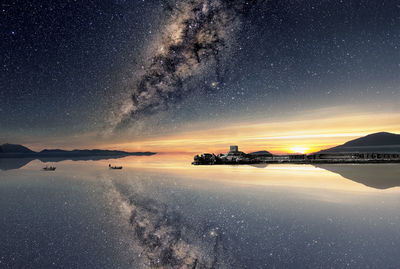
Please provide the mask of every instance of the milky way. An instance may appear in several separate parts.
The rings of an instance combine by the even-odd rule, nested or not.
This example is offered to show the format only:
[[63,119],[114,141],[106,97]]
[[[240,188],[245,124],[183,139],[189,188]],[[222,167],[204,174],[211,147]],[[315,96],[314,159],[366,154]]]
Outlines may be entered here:
[[143,268],[231,268],[234,263],[234,258],[229,255],[224,236],[225,230],[221,227],[215,227],[211,221],[204,221],[204,223],[194,223],[186,217],[177,209],[168,205],[160,193],[152,193],[154,198],[150,198],[151,194],[145,194],[141,193],[147,188],[137,181],[133,185],[111,181],[108,197],[111,202],[117,206],[128,225],[128,233],[132,240],[132,263]]
[[328,107],[339,107],[348,113],[349,107],[367,112],[399,111],[399,46],[400,40],[398,22],[399,6],[396,0],[374,1],[352,0],[348,1],[320,0],[298,1],[181,0],[119,1],[12,1],[2,6],[2,41],[0,47],[2,58],[0,77],[0,137],[3,141],[21,144],[37,143],[61,147],[59,140],[73,147],[95,143],[92,138],[104,133],[109,140],[142,138],[193,129],[199,124],[211,129],[212,122],[236,123],[242,119],[261,122],[293,117]]
[[[169,12],[170,16],[161,32],[161,38],[154,45],[148,65],[143,67],[143,72],[135,76],[133,86],[129,88],[130,99],[123,107],[117,117],[117,128],[123,128],[130,125],[143,116],[165,110],[177,104],[188,95],[195,91],[202,91],[214,88],[217,84],[222,82],[221,69],[234,42],[235,34],[240,28],[241,20],[258,1],[239,1],[219,0],[215,1],[205,0],[194,0],[189,2],[165,3],[165,11]],[[205,86],[204,79],[211,76],[216,80]],[[203,84],[199,85],[203,78]]]

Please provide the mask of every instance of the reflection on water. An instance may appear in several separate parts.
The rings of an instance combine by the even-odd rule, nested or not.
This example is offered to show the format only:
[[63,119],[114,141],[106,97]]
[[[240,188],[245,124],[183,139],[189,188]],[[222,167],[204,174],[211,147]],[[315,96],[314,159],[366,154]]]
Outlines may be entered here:
[[83,156],[81,157],[53,157],[25,158],[0,158],[0,170],[7,170],[18,169],[23,167],[30,162],[35,160],[39,160],[44,163],[51,162],[60,162],[68,160],[77,161],[89,161],[119,159],[123,158],[125,157],[117,156]]
[[[151,267],[182,268],[226,268],[233,264],[226,246],[221,241],[223,237],[222,226],[215,225],[212,220],[207,217],[197,220],[193,219],[193,214],[199,214],[198,210],[191,209],[185,214],[183,207],[190,203],[190,198],[185,196],[181,197],[174,195],[176,190],[167,187],[162,190],[138,179],[128,184],[124,182],[114,182],[112,199],[114,199],[123,205],[125,218],[129,225],[128,232],[132,237],[136,249],[140,249],[135,256],[137,265],[147,265]],[[186,200],[181,202],[182,197]]]
[[[49,162],[62,162],[67,160],[76,161],[103,161],[89,164],[96,166],[107,164],[112,160],[115,163],[128,167],[144,170],[158,170],[162,172],[177,175],[183,175],[207,178],[211,177],[220,180],[227,179],[234,180],[233,176],[246,176],[251,177],[251,181],[245,178],[246,183],[253,184],[262,181],[268,185],[268,178],[279,176],[280,178],[279,184],[287,183],[292,186],[299,183],[303,185],[308,182],[313,186],[327,186],[332,187],[336,184],[340,183],[335,176],[333,185],[329,186],[331,183],[332,174],[328,173],[323,174],[314,167],[328,171],[339,175],[345,178],[372,188],[379,189],[386,189],[400,186],[400,164],[319,164],[313,165],[263,164],[241,165],[199,166],[194,166],[190,165],[190,156],[184,155],[168,156],[160,154],[155,156],[108,157],[94,156],[96,157],[63,158],[51,158],[37,159],[44,163]],[[5,170],[20,169],[36,159],[25,158],[14,159],[0,158],[0,170]],[[297,177],[304,177],[302,182],[295,183],[289,179],[294,175]],[[320,177],[319,184],[315,181],[309,182],[312,177]],[[345,189],[351,188],[351,184],[346,184]],[[252,168],[262,169],[264,171],[256,171]],[[269,182],[273,184],[277,182]]]
[[109,160],[87,161],[64,161],[57,164],[57,171],[51,173],[39,170],[44,165],[38,159],[24,165],[16,159],[16,164],[7,163],[8,167],[23,167],[17,170],[0,171],[0,231],[0,266],[14,268],[32,267],[129,268],[340,268],[398,268],[397,247],[400,243],[399,189],[397,180],[400,164],[372,165],[327,165],[315,167],[310,165],[202,166],[190,166],[191,155],[170,156],[157,155],[149,157],[136,156],[113,160],[111,164],[125,166],[119,171],[108,169]]
[[363,165],[353,164],[344,165],[330,164],[321,165],[315,165],[317,167],[336,173],[344,177],[353,181],[358,182],[372,188],[381,189],[386,189],[400,186],[400,165],[396,164],[367,164]]
[[257,168],[265,168],[269,165],[265,163],[261,163],[263,164],[250,164],[250,166]]
[[10,159],[6,158],[0,158],[0,170],[8,170],[17,169],[21,168],[33,160],[35,159],[25,158],[14,158]]

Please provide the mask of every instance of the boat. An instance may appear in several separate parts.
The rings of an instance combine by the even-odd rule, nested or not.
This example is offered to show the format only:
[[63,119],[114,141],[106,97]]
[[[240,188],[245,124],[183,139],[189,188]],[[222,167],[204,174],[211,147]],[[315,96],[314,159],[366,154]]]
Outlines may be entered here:
[[56,167],[54,166],[46,166],[41,170],[48,171],[55,171],[56,169]]
[[118,169],[119,170],[123,168],[122,166],[111,166],[111,164],[109,164],[109,169]]

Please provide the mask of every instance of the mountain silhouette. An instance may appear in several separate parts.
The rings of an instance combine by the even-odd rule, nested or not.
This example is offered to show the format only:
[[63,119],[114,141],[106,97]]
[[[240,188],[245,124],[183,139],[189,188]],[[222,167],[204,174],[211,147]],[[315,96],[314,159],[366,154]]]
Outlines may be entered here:
[[157,154],[152,152],[129,152],[113,150],[104,150],[96,149],[90,150],[86,149],[82,150],[76,149],[71,151],[58,149],[45,149],[39,152],[35,152],[24,146],[15,144],[4,144],[0,146],[0,158],[81,158],[101,156],[107,156],[111,157],[113,156],[117,157],[124,156],[147,156]]
[[376,153],[383,152],[389,153],[390,152],[400,152],[400,135],[386,132],[379,132],[349,141],[341,145],[331,148],[323,150],[317,153],[328,153],[351,152],[372,152]]
[[269,151],[263,150],[264,151],[260,151],[249,153],[249,155],[258,156],[272,156],[272,155]]
[[11,144],[5,143],[7,144],[0,145],[0,154],[3,153],[35,153],[35,152],[24,146],[16,144]]

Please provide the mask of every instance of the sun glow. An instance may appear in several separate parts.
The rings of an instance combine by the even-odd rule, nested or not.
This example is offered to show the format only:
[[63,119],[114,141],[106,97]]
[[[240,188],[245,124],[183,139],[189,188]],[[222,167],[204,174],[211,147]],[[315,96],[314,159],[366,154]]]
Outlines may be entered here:
[[291,152],[295,153],[299,153],[304,154],[308,152],[310,148],[309,147],[301,146],[293,146],[295,147],[291,147],[290,150]]
[[151,151],[161,153],[188,153],[192,155],[207,152],[226,153],[230,145],[238,145],[240,150],[244,152],[251,152],[266,150],[274,154],[283,154],[294,153],[307,154],[336,146],[353,139],[377,132],[385,131],[400,133],[399,113],[378,112],[339,114],[346,110],[342,107],[341,111],[333,109],[326,112],[318,110],[305,114],[300,118],[295,117],[274,121],[235,122],[197,123],[181,129],[179,131],[148,137],[139,138],[132,141],[121,142],[96,146],[101,148],[130,151]]

